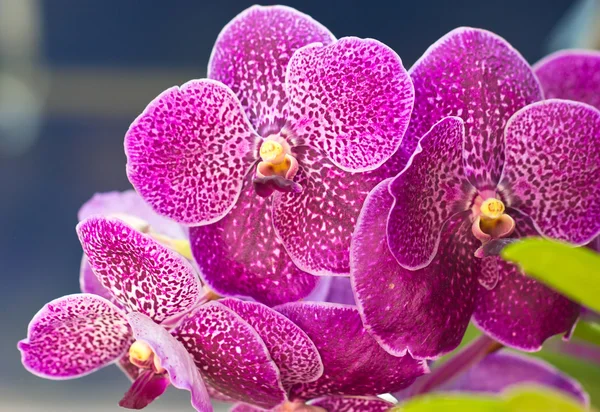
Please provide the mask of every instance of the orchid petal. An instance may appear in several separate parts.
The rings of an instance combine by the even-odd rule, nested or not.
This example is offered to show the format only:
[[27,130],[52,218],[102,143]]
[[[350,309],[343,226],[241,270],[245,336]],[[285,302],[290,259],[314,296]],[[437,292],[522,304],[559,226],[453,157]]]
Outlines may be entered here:
[[317,149],[306,147],[294,148],[294,154],[298,160],[300,167],[293,180],[303,187],[302,193],[276,194],[273,201],[273,225],[288,254],[299,268],[315,275],[347,275],[349,271],[349,249],[352,232],[362,205],[369,191],[383,179],[392,175],[387,173],[388,169],[383,167],[377,170],[360,174],[345,172],[323,157]]
[[473,257],[477,242],[470,232],[470,222],[462,216],[450,220],[443,232],[438,253],[428,267],[414,271],[408,270],[399,265],[388,248],[385,233],[388,212],[394,201],[388,190],[389,178],[377,186],[368,197],[361,213],[353,238],[351,253],[352,282],[358,307],[366,328],[386,351],[395,356],[403,356],[408,351],[412,356],[420,358],[435,358],[456,348],[461,341],[473,311],[480,263]]
[[321,356],[324,367],[324,372],[321,378],[311,383],[297,385],[291,388],[290,399],[309,399],[324,395],[373,395],[395,391],[408,386],[419,376],[427,372],[428,368],[425,362],[415,360],[409,356],[401,357],[394,357],[385,352],[369,334],[363,325],[358,311],[355,306],[306,302],[296,302],[279,306],[276,309],[299,326],[315,344]]
[[169,383],[169,378],[163,375],[159,375],[150,370],[145,370],[140,374],[132,384],[132,385],[118,405],[124,408],[137,410],[145,408],[147,406],[159,397],[167,390]]
[[131,334],[126,318],[116,306],[101,297],[89,294],[74,294],[55,299],[47,304],[34,316],[29,325],[27,338],[19,342],[18,347],[21,352],[23,366],[35,375],[50,379],[69,379],[84,376],[118,360],[129,348]]
[[191,404],[198,411],[203,412],[212,410],[208,393],[199,371],[194,362],[193,358],[187,351],[184,346],[163,327],[155,323],[149,318],[143,314],[134,312],[126,315],[136,339],[142,341],[149,345],[155,356],[159,359],[161,367],[166,370],[171,383],[177,388],[187,390],[191,392]]
[[202,305],[176,328],[174,334],[193,357],[207,384],[223,394],[239,401],[265,408],[271,408],[283,402],[287,398],[281,385],[279,372],[263,341],[255,330],[237,314],[216,301]]
[[239,101],[230,89],[219,82],[206,80],[193,80],[180,87],[170,88],[157,97],[131,125],[125,137],[125,150],[128,158],[127,174],[131,183],[144,199],[158,213],[183,224],[194,225],[211,223],[220,220],[233,207],[240,193],[244,177],[255,160],[260,139],[244,114]]
[[534,71],[544,91],[544,95],[548,99],[558,98],[582,102],[591,105],[600,110],[600,52],[589,50],[564,50],[552,54],[544,58],[533,66]]
[[293,54],[298,48],[314,42],[329,44],[335,41],[335,37],[323,26],[307,15],[289,7],[278,6],[254,6],[242,12],[223,28],[214,46],[208,66],[208,77],[220,81],[231,88],[238,97],[251,122],[261,135],[265,136],[277,132],[284,126],[287,117],[286,108],[287,99],[284,88],[285,74],[288,63]]
[[394,404],[377,397],[358,396],[354,397],[327,396],[310,401],[310,405],[324,408],[326,411],[345,412],[387,412]]
[[387,233],[390,250],[403,267],[413,270],[425,267],[431,263],[437,252],[443,225],[452,215],[468,210],[474,190],[466,179],[462,159],[462,148],[464,137],[464,123],[459,117],[448,117],[437,123],[420,141],[421,151],[414,154],[410,165],[390,183],[389,190],[394,199],[387,226]]
[[396,152],[407,128],[413,104],[414,94],[412,83],[398,55],[385,45],[375,40],[346,37],[328,46],[316,44],[306,46],[296,51],[289,63],[286,78],[286,88],[289,99],[289,125],[299,144],[310,145],[321,150],[334,164],[345,171],[358,172],[376,169]]
[[548,363],[540,359],[516,353],[502,351],[497,353],[490,354],[448,383],[437,389],[441,391],[479,392],[488,393],[501,393],[510,386],[524,383],[542,385],[557,389],[575,398],[584,405],[589,405],[589,396],[576,380],[563,373]]
[[[525,351],[538,351],[546,339],[556,334],[569,332],[580,313],[580,306],[533,279],[525,276],[516,265],[497,258],[498,283],[491,291],[482,287],[477,295],[475,311],[472,320],[476,326],[497,341],[507,346]],[[535,229],[529,219],[509,209],[509,213],[516,220],[516,228],[515,233],[517,237],[523,237],[535,234]]]
[[175,239],[183,239],[187,238],[184,228],[177,223],[158,214],[144,201],[140,195],[133,190],[128,190],[121,192],[114,191],[94,194],[92,198],[82,205],[78,213],[78,220],[81,221],[86,219],[91,216],[100,215],[108,217],[117,217],[120,215],[128,215],[143,220],[156,232]]
[[120,308],[122,308],[110,290],[103,286],[94,273],[85,254],[83,254],[80,266],[80,292],[94,294],[103,297]]
[[437,122],[447,116],[459,116],[465,121],[466,137],[464,149],[467,175],[471,183],[479,189],[487,189],[496,185],[501,173],[504,157],[502,132],[506,123],[512,114],[528,104],[542,99],[542,90],[528,63],[512,46],[499,36],[485,30],[462,27],[454,30],[444,36],[431,46],[409,71],[415,87],[415,105],[404,145],[415,147],[418,140]]
[[284,316],[264,305],[254,302],[247,302],[236,299],[225,299],[219,302],[236,313],[253,328],[254,328],[264,342],[273,360],[276,364],[280,372],[281,381],[284,389],[288,389],[295,384],[300,383],[313,382],[323,374],[323,365],[316,347],[306,334],[297,326]]
[[600,146],[600,111],[584,103],[553,99],[530,105],[516,113],[510,120],[506,128],[506,159],[502,180],[499,187],[507,200],[507,206],[515,208],[532,218],[536,227],[541,234],[580,245],[587,243],[600,234]]
[[135,230],[119,220],[99,217],[93,217],[78,223],[77,232],[85,253],[95,274],[103,285],[111,291],[117,301],[128,311],[143,313],[159,323],[192,307],[198,302],[203,293],[200,281],[190,263],[178,254],[161,245],[150,237]]
[[190,228],[190,239],[194,257],[200,269],[205,283],[218,294],[225,296],[248,296],[268,305],[274,305],[297,300],[306,296],[315,288],[318,278],[298,269],[289,257],[273,229],[271,217],[271,199],[265,199],[255,195],[251,185],[247,185],[234,209],[223,219],[212,225]]

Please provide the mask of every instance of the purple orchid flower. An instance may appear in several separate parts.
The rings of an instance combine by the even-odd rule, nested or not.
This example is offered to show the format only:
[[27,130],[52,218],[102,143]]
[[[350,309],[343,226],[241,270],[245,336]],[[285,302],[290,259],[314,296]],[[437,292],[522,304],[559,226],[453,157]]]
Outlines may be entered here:
[[220,33],[210,58],[207,79],[191,81],[182,86],[169,89],[158,96],[132,124],[125,138],[128,177],[136,189],[157,213],[189,226],[193,253],[206,284],[217,293],[226,296],[249,296],[270,306],[303,298],[314,289],[317,279],[314,275],[348,275],[350,238],[361,206],[368,192],[380,181],[399,172],[404,161],[388,160],[397,151],[407,127],[413,105],[414,93],[412,83],[397,54],[376,40],[349,37],[337,40],[325,27],[296,10],[281,6],[254,6],[234,18]]
[[[418,377],[428,372],[427,364],[423,361],[415,360],[409,356],[399,357],[391,356],[382,349],[363,327],[358,311],[355,306],[327,303],[299,302],[279,306],[275,309],[297,325],[314,343],[322,361],[323,367],[322,375],[317,380],[286,386],[288,403],[278,405],[274,410],[283,411],[322,410],[308,408],[307,404],[331,410],[345,410],[365,404],[381,404],[377,399],[373,399],[375,395],[392,392],[408,386]],[[236,405],[234,411],[253,410],[253,406],[262,406],[246,401],[246,405]],[[339,405],[339,409],[328,409],[326,405]]]
[[522,275],[517,267],[494,256],[485,257],[480,245],[496,239],[542,234],[583,246],[600,233],[600,172],[600,112],[588,104],[554,99],[543,101],[540,86],[526,62],[506,41],[487,31],[463,28],[452,31],[433,45],[410,71],[416,90],[415,107],[408,140],[426,132],[407,169],[395,178],[384,182],[371,192],[363,208],[353,239],[351,266],[357,304],[367,328],[386,350],[398,356],[407,352],[418,358],[435,358],[453,349],[459,344],[471,316],[477,326],[500,343],[527,351],[539,350],[543,341],[552,335],[569,331],[577,318],[580,309],[577,305],[539,283]]
[[185,259],[119,220],[91,217],[77,225],[77,231],[90,264],[100,283],[109,291],[115,303],[95,294],[79,294],[62,297],[45,305],[29,324],[27,339],[19,342],[23,365],[32,373],[50,379],[70,379],[87,375],[128,355],[129,361],[125,370],[135,380],[119,405],[133,409],[143,408],[163,393],[170,383],[179,388],[189,390],[192,395],[192,405],[199,411],[211,410],[209,396],[199,373],[186,349],[165,328],[170,319],[190,310],[203,301],[202,285],[192,267]]

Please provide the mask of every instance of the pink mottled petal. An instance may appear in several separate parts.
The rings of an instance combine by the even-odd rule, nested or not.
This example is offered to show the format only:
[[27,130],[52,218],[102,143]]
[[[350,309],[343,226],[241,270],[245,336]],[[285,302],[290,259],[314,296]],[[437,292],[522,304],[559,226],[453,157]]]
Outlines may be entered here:
[[218,390],[207,384],[206,383],[206,387],[208,392],[211,399],[217,400],[223,402],[233,403],[237,401],[235,399],[220,392]]
[[183,224],[194,225],[211,223],[220,220],[234,206],[242,187],[243,178],[255,160],[260,139],[244,114],[239,101],[230,89],[219,82],[207,80],[193,80],[180,87],[170,88],[157,97],[131,125],[125,137],[125,150],[128,158],[127,174],[131,183],[144,199],[158,213]]
[[589,405],[589,396],[577,381],[541,359],[516,353],[503,351],[489,355],[458,376],[447,384],[436,390],[443,391],[479,392],[488,393],[499,393],[511,386],[528,383],[547,386],[561,391],[575,398],[584,405]]
[[310,401],[310,405],[324,408],[326,411],[345,412],[386,412],[395,405],[378,397],[357,396],[355,397],[327,396]]
[[354,234],[351,252],[351,276],[357,304],[366,328],[385,350],[394,356],[403,356],[408,352],[416,358],[436,358],[456,348],[461,341],[473,311],[480,262],[472,256],[478,245],[470,231],[470,222],[462,216],[450,220],[443,232],[438,253],[429,266],[415,271],[408,270],[399,265],[389,250],[385,234],[388,212],[394,201],[387,189],[388,180],[378,185],[371,193],[366,201]]
[[205,283],[213,290],[222,296],[248,296],[269,306],[301,299],[306,296],[315,288],[318,278],[300,270],[289,257],[280,239],[276,236],[271,219],[271,198],[264,199],[255,194],[250,184],[244,190],[238,203],[224,219],[212,225],[190,228],[190,237],[193,255],[199,267]]
[[323,156],[318,150],[308,147],[300,147],[294,149],[294,154],[297,158],[300,168],[293,180],[303,187],[302,193],[276,193],[273,202],[273,224],[289,255],[299,268],[315,275],[347,275],[349,271],[349,250],[351,237],[361,206],[369,191],[384,178],[392,176],[387,168],[383,167],[374,171],[362,173],[352,173],[341,170]]
[[287,398],[281,385],[279,372],[263,341],[255,330],[237,314],[218,302],[214,301],[199,307],[192,316],[184,320],[176,329],[174,333],[177,338],[192,355],[206,382],[221,393],[234,399],[264,408],[271,408],[283,402]]
[[21,352],[22,362],[25,368],[35,375],[50,379],[69,379],[84,376],[118,360],[129,348],[131,334],[126,318],[116,306],[101,297],[89,294],[75,294],[59,298],[48,303],[34,316],[29,325],[27,338],[19,342],[18,347]]
[[506,160],[501,183],[499,187],[507,200],[507,206],[515,208],[531,217],[540,234],[580,245],[586,244],[600,233],[600,111],[584,103],[553,99],[530,105],[516,113],[510,120],[506,128]]
[[83,254],[80,266],[80,292],[94,294],[100,296],[110,301],[120,308],[122,307],[110,290],[103,286],[94,273],[85,254]]
[[464,129],[463,121],[457,117],[448,117],[437,123],[420,141],[421,151],[414,154],[409,167],[390,182],[389,190],[394,199],[394,203],[389,215],[387,233],[390,250],[403,267],[413,270],[425,267],[433,260],[438,250],[442,228],[445,222],[452,216],[468,209],[475,189],[467,182],[462,160]]
[[465,149],[466,171],[471,183],[480,189],[487,189],[496,185],[500,176],[504,159],[503,142],[503,131],[506,123],[512,114],[528,104],[542,99],[542,92],[539,84],[529,65],[519,53],[501,37],[485,30],[470,28],[459,28],[452,31],[433,44],[409,71],[415,87],[415,105],[404,145],[414,145],[437,122],[447,116],[459,116],[465,121],[466,136]]
[[184,346],[163,327],[155,323],[149,318],[143,314],[134,312],[127,315],[127,318],[130,324],[135,338],[146,343],[152,348],[154,355],[160,360],[160,364],[167,372],[171,383],[177,388],[190,391],[191,395],[191,404],[198,411],[202,412],[212,410],[208,393],[199,371],[194,362],[193,358],[187,351]]
[[[498,259],[498,282],[493,290],[480,289],[476,299],[476,307],[473,317],[473,322],[483,331],[504,345],[525,351],[538,351],[546,339],[554,335],[570,331],[580,312],[580,306],[531,278],[524,276],[516,265]],[[509,209],[508,213],[512,215],[516,222],[516,237],[523,237],[535,234],[535,229],[530,220]]]
[[176,253],[161,245],[151,238],[135,230],[117,219],[110,219],[99,217],[93,217],[80,222],[77,227],[77,232],[85,253],[95,274],[103,285],[111,291],[117,301],[128,311],[143,313],[159,323],[192,307],[197,303],[203,293],[201,283],[190,263]]
[[167,390],[169,383],[169,378],[164,375],[159,375],[150,370],[145,370],[137,377],[128,391],[118,405],[124,408],[137,410],[145,408],[147,406],[163,394]]
[[492,290],[497,285],[499,277],[499,262],[501,258],[497,256],[487,256],[482,258],[481,263],[481,271],[480,275],[478,279],[481,285],[488,290]]
[[297,326],[284,316],[266,306],[259,303],[243,301],[229,298],[219,302],[236,313],[250,325],[257,332],[264,342],[273,360],[280,371],[281,382],[285,390],[291,388],[294,384],[312,382],[319,378],[323,372],[323,365],[316,347],[306,334]]
[[533,66],[534,71],[538,78],[547,99],[557,98],[577,101],[589,104],[600,110],[600,51],[584,50],[564,50],[552,54],[544,58]]
[[278,6],[254,6],[242,12],[223,28],[215,44],[208,66],[208,77],[220,81],[231,88],[238,97],[250,120],[258,132],[264,136],[278,132],[284,126],[287,119],[287,98],[284,88],[285,74],[288,63],[294,52],[300,47],[316,42],[328,45],[335,40],[334,36],[323,26],[305,14],[289,7]]
[[310,145],[319,149],[337,166],[346,171],[358,172],[376,169],[396,152],[407,128],[413,104],[414,94],[412,83],[397,54],[385,45],[375,40],[346,37],[329,46],[312,44],[297,51],[290,61],[286,77],[286,88],[290,103],[290,118],[289,125],[299,143]]
[[363,326],[358,310],[354,306],[325,303],[298,302],[286,304],[276,308],[279,311],[299,326],[314,342],[321,356],[324,367],[324,372],[321,378],[311,383],[296,385],[291,389],[290,399],[310,399],[325,395],[372,395],[396,391],[410,385],[415,379],[428,371],[426,362],[415,360],[409,356],[399,357],[392,356],[385,352],[369,334]]
[[81,221],[91,216],[100,215],[108,217],[119,217],[119,215],[129,215],[147,222],[152,230],[160,234],[176,239],[183,239],[187,238],[184,228],[179,224],[156,213],[149,204],[144,201],[141,196],[133,190],[127,190],[122,192],[114,191],[94,194],[92,198],[82,205],[78,213],[78,220]]

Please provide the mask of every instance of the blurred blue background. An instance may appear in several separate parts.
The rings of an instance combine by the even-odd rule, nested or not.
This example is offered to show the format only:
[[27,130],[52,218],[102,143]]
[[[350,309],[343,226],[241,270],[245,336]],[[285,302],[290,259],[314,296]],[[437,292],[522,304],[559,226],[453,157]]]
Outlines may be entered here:
[[[169,86],[204,76],[212,45],[221,28],[238,13],[254,3],[240,0],[180,0],[165,2],[106,0],[0,0],[0,275],[2,282],[0,289],[0,411],[40,411],[118,410],[117,402],[129,383],[114,367],[74,382],[49,382],[30,375],[21,367],[16,342],[25,336],[28,321],[44,303],[59,296],[78,292],[78,273],[81,251],[74,229],[78,207],[95,192],[128,189],[122,143],[128,125],[153,97]],[[596,48],[600,45],[600,7],[596,0],[505,0],[341,1],[307,0],[286,3],[316,18],[339,37],[349,35],[376,38],[398,51],[407,68],[438,38],[457,26],[466,25],[485,28],[504,36],[533,64],[552,48],[574,46]],[[171,392],[148,410],[170,410],[173,404],[188,405],[187,395]]]

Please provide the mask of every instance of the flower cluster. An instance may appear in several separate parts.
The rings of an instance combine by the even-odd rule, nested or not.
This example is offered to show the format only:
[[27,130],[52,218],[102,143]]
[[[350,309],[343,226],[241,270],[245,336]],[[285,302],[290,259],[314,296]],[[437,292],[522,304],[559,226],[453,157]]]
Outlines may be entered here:
[[[325,27],[302,13],[284,6],[252,7],[233,19],[220,33],[209,60],[208,77],[168,89],[152,101],[126,132],[127,176],[137,192],[98,194],[81,208],[77,231],[84,253],[80,273],[81,293],[60,298],[45,305],[30,323],[27,338],[19,343],[23,364],[32,373],[50,379],[70,379],[88,374],[114,363],[133,381],[119,405],[133,409],[145,408],[171,385],[191,392],[191,405],[198,411],[212,411],[211,399],[235,403],[233,411],[386,411],[395,404],[377,395],[393,394],[401,401],[412,395],[410,385],[427,378],[428,362],[458,347],[470,319],[500,346],[536,351],[549,336],[570,331],[579,315],[579,305],[527,277],[493,253],[496,242],[536,234],[585,245],[600,235],[600,55],[577,51],[550,56],[532,68],[504,39],[481,29],[457,28],[436,42],[408,72],[395,52],[375,39],[335,38]],[[515,383],[532,381],[560,389],[585,404],[589,401],[578,383],[542,362],[498,352],[471,366],[459,379],[436,386],[437,391],[499,392]]]

